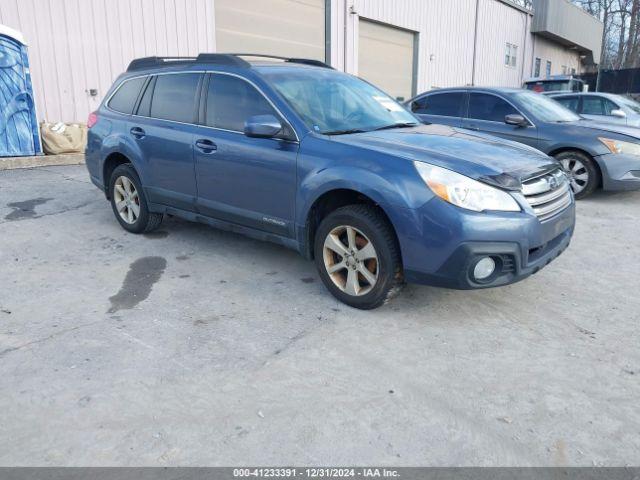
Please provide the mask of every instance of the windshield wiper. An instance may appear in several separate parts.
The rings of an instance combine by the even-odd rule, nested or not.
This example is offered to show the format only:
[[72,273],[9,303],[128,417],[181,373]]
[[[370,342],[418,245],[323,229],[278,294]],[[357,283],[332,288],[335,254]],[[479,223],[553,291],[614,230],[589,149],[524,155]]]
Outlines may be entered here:
[[342,130],[338,130],[322,132],[322,134],[327,135],[341,135],[359,133],[363,133],[367,131],[368,130],[358,129],[344,129]]
[[416,126],[420,125],[420,123],[410,122],[401,122],[403,123],[398,123],[387,125],[373,129],[373,131],[386,130],[386,129],[403,128],[409,127]]

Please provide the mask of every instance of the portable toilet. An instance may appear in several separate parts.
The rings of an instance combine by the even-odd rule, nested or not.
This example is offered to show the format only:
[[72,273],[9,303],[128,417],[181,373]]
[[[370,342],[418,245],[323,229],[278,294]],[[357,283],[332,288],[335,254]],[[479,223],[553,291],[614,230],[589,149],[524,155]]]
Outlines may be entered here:
[[36,155],[42,152],[40,140],[27,53],[27,46],[21,33],[8,27],[0,25],[0,157],[23,156]]

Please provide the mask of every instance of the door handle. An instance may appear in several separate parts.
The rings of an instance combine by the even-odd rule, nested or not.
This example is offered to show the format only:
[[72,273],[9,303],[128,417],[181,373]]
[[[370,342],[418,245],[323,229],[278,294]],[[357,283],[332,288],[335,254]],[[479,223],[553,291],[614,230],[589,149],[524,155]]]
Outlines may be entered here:
[[137,139],[143,139],[146,134],[144,130],[142,128],[138,127],[133,127],[132,129],[131,127],[130,133]]
[[200,139],[195,142],[195,146],[199,149],[204,153],[212,153],[216,151],[217,149],[217,145],[213,142],[210,140],[204,139]]
[[469,125],[465,127],[466,129],[474,131],[478,131],[480,130],[479,127],[478,127],[474,125]]

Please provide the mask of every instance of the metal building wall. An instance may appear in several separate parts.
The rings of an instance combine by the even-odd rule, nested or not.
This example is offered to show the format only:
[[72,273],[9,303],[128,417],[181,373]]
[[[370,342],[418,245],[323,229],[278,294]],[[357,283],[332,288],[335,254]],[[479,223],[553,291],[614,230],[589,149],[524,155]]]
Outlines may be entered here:
[[[430,89],[472,84],[474,78],[477,85],[521,86],[522,79],[530,76],[531,66],[532,39],[530,33],[531,15],[500,0],[333,0],[331,4],[332,32],[332,66],[357,74],[358,42],[358,23],[360,18],[368,19],[413,31],[418,34],[417,57],[417,91],[422,92]],[[505,46],[507,42],[519,45],[517,68],[504,66]],[[478,32],[474,50],[476,19],[476,7],[478,11]],[[474,69],[474,52],[475,56],[475,76]]]
[[[476,49],[476,67],[475,84],[482,86],[493,86],[518,87],[522,86],[523,76],[528,78],[530,71],[530,62],[527,61],[531,36],[529,32],[529,26],[530,14],[517,9],[510,7],[501,2],[494,0],[479,0],[478,35]],[[505,66],[506,43],[518,46],[516,67]]]
[[[546,62],[551,60],[552,64],[551,75],[557,75],[562,74],[562,65],[566,66],[570,69],[575,68],[577,73],[581,73],[581,65],[579,52],[536,35],[534,41],[534,48],[533,57],[541,58],[541,64],[540,75],[545,77]],[[532,74],[533,77],[533,69]]]
[[[87,115],[96,108],[113,81],[126,67],[133,58],[152,55],[183,56],[215,51],[214,18],[214,0],[0,0],[0,23],[21,31],[29,45],[31,69],[39,120],[56,121],[86,121]],[[97,89],[97,97],[89,96],[90,89]]]

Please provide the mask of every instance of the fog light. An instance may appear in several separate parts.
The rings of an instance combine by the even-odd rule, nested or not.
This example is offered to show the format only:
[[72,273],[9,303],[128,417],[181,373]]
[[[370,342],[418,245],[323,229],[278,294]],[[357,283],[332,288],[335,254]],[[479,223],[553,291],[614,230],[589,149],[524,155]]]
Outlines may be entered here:
[[490,257],[484,257],[476,263],[473,273],[476,280],[484,280],[490,277],[494,273],[496,266],[495,261]]

